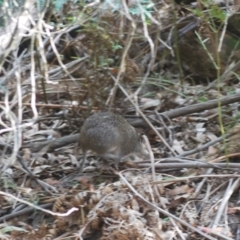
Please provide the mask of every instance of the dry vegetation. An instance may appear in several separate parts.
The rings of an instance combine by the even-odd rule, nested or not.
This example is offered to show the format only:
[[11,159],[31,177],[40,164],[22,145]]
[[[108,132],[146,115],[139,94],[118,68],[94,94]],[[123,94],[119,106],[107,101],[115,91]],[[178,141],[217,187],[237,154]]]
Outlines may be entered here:
[[[239,116],[240,28],[238,0],[225,5],[207,1],[145,1],[141,0],[83,1],[65,3],[62,11],[46,4],[38,14],[35,1],[25,0],[24,10],[20,7],[7,6],[7,1],[3,1],[0,22],[0,148],[1,152],[0,169],[0,239],[109,239],[120,240],[137,239],[144,240],[240,239],[239,219],[239,161],[240,137]],[[104,162],[91,153],[82,175],[75,174],[82,155],[77,146],[78,134],[84,119],[94,112],[108,110],[120,113],[143,134],[144,143],[150,152],[150,159],[121,162],[119,171],[105,167]]]

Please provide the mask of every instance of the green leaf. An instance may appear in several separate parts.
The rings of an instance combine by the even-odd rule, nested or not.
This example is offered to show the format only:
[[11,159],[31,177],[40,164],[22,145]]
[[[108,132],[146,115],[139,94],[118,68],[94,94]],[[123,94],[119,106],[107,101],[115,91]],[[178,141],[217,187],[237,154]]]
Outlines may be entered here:
[[9,232],[15,231],[22,232],[28,232],[28,231],[22,228],[13,226],[7,226],[5,227],[1,229],[0,228],[0,233],[3,234]]

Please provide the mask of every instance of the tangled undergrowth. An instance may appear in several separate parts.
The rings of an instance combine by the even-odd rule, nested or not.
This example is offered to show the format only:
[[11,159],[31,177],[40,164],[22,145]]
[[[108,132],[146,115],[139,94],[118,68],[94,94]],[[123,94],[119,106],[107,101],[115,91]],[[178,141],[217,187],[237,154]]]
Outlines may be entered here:
[[[239,6],[236,0],[227,5],[205,1],[148,1],[142,0],[116,1],[66,1],[61,11],[46,3],[38,14],[37,3],[26,0],[22,7],[7,5],[7,1],[0,1],[2,12],[0,23],[0,104],[1,108],[0,123],[1,176],[0,181],[0,239],[112,239],[116,240],[139,239],[149,240],[156,239],[239,239],[238,193],[239,189],[239,93],[240,47]],[[108,167],[92,153],[88,158],[83,174],[77,174],[81,152],[77,143],[81,126],[84,120],[95,111],[113,111],[122,114],[143,136],[145,146],[150,154],[149,159],[130,159],[120,164],[119,170]]]

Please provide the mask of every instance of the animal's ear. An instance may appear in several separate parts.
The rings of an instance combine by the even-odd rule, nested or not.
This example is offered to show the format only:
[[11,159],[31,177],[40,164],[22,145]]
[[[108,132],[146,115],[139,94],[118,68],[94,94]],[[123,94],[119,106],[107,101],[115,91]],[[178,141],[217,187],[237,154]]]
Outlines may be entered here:
[[138,135],[140,138],[144,135],[146,135],[146,132],[144,128],[138,127],[136,128],[135,129],[138,134]]
[[143,132],[142,132],[138,132],[138,135],[141,139],[144,134]]
[[143,137],[144,133],[142,132],[140,133],[138,133],[138,140],[141,142],[143,142]]

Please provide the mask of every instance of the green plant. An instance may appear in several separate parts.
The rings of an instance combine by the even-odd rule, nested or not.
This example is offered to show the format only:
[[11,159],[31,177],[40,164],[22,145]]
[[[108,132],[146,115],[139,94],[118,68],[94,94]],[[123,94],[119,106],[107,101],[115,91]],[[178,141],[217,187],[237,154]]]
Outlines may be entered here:
[[[65,4],[70,1],[70,0],[51,0],[50,3],[51,4],[54,6],[54,10],[57,11],[61,10],[64,4]],[[46,1],[47,0],[38,0],[38,1],[40,8],[41,10],[44,5]],[[71,1],[75,3],[76,2],[78,1],[76,0],[71,0]]]

